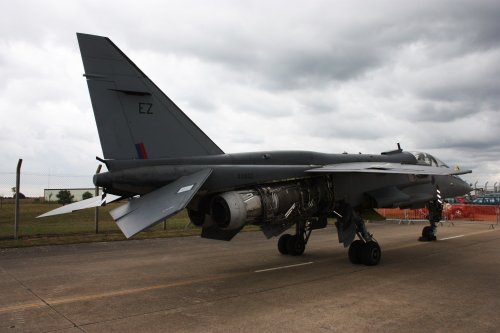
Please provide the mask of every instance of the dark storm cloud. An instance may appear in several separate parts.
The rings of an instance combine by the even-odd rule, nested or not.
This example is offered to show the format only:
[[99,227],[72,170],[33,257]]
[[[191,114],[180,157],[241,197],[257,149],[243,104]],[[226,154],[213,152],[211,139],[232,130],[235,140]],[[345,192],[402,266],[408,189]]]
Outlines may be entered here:
[[[448,104],[453,104],[457,105],[456,110],[458,114],[464,115],[478,112],[482,110],[500,109],[500,96],[499,92],[500,84],[500,63],[489,67],[488,72],[481,77],[477,75],[461,78],[460,81],[445,80],[441,86],[435,86],[431,88],[425,88],[420,91],[420,97],[438,102],[444,102]],[[500,55],[500,49],[498,54]]]
[[[163,45],[162,50],[167,50],[172,42],[176,51],[217,63],[251,78],[264,89],[281,90],[294,90],[303,88],[320,87],[331,82],[341,82],[355,79],[395,61],[394,55],[402,48],[413,43],[422,43],[429,46],[426,51],[430,63],[436,64],[469,54],[498,48],[499,23],[498,6],[488,3],[484,4],[460,2],[437,3],[412,6],[408,9],[402,4],[385,12],[383,2],[381,6],[372,6],[373,14],[367,14],[360,9],[359,18],[351,22],[337,22],[340,15],[331,15],[326,12],[315,12],[318,16],[315,29],[311,29],[308,12],[302,16],[292,9],[283,9],[283,20],[294,18],[289,29],[267,22],[267,32],[255,25],[255,31],[249,31],[248,26],[258,23],[251,19],[243,19],[241,24],[226,21],[193,33],[198,42],[189,44],[184,42],[172,41],[168,34],[162,36],[163,42],[151,41],[150,45]],[[498,82],[487,82],[495,74],[491,74],[473,81],[459,89],[455,87],[446,88],[458,83],[443,78],[444,87],[430,85],[432,90],[426,91],[425,86],[420,93],[422,97],[434,99],[453,99],[459,97],[467,98],[477,92],[485,94],[484,86],[493,92]],[[273,2],[269,9],[273,12]],[[352,7],[347,14],[352,14]]]
[[258,64],[254,70],[270,74],[266,75],[265,86],[271,89],[283,90],[291,90],[303,88],[312,88],[327,84],[331,82],[349,80],[358,77],[371,68],[375,67],[381,62],[382,56],[374,53],[373,51],[369,52],[364,47],[342,46],[341,45],[321,53],[311,54],[306,50],[289,55],[278,56],[270,61]]
[[429,145],[429,148],[434,149],[456,149],[464,154],[468,154],[472,152],[481,152],[481,155],[488,155],[488,160],[492,157],[498,158],[498,153],[500,150],[500,142],[496,141],[493,136],[484,138],[479,136],[479,138],[475,137],[478,134],[473,132],[476,129],[472,129],[468,134],[469,134],[468,138],[458,138],[454,140],[448,140],[441,142],[436,140],[433,144]]

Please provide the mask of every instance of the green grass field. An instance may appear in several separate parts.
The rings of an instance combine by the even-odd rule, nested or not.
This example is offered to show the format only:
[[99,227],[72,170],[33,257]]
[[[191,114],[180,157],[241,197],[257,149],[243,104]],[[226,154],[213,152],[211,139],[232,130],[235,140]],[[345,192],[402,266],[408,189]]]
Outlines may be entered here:
[[[31,200],[21,200],[20,207],[19,239],[14,239],[14,228],[15,206],[12,199],[0,203],[0,248],[63,244],[82,243],[104,241],[117,241],[126,239],[110,216],[108,212],[124,203],[112,203],[100,208],[99,233],[95,233],[94,209],[85,209],[72,213],[37,219],[35,217],[61,206],[55,203],[42,203]],[[131,239],[161,238],[199,235],[201,230],[190,223],[185,209],[163,223],[162,222],[136,235]],[[247,225],[242,231],[259,231],[259,226]]]
[[[99,233],[95,234],[94,209],[87,209],[72,213],[38,219],[37,216],[60,206],[59,204],[21,201],[20,208],[19,240],[14,240],[14,223],[15,209],[13,201],[8,203],[3,202],[0,208],[0,248],[55,244],[63,244],[87,242],[119,240],[126,240],[112,219],[108,212],[123,203],[110,204],[100,208]],[[135,239],[182,236],[197,235],[201,230],[189,224],[189,219],[185,210],[167,220],[167,223],[160,223],[133,237]]]

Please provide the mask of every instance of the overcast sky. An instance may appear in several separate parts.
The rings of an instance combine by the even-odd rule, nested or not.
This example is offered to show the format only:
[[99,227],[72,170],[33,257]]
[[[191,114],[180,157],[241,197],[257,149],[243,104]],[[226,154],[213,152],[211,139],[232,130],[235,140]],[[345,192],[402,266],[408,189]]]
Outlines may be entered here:
[[[94,120],[75,33],[80,32],[107,36],[120,48],[226,152],[273,150],[307,150],[336,153],[377,153],[394,149],[399,141],[404,149],[430,152],[449,164],[473,169],[474,173],[463,178],[482,184],[500,182],[500,3],[495,1],[146,1],[16,1],[3,2],[0,18],[0,182],[6,178],[5,173],[14,171],[18,158],[24,158],[23,171],[39,174],[88,176],[88,185],[98,163],[94,158],[102,155]],[[51,186],[50,181],[39,186]]]

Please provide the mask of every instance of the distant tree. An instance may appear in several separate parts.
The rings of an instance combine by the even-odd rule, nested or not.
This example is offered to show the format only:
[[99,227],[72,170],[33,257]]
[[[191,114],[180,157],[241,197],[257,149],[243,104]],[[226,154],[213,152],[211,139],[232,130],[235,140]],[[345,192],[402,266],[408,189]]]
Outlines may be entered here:
[[[17,191],[16,187],[12,187],[11,189],[13,193],[13,198],[15,199],[17,196]],[[21,191],[19,194],[19,199],[25,199],[26,197]]]
[[74,197],[69,190],[60,190],[58,194],[56,196],[58,200],[58,203],[64,205],[73,202]]
[[[19,194],[19,199],[25,199],[26,197],[21,191]],[[15,199],[17,197],[17,193],[14,193],[13,198]]]
[[82,198],[83,200],[88,199],[93,197],[92,193],[88,191],[87,191],[82,194]]

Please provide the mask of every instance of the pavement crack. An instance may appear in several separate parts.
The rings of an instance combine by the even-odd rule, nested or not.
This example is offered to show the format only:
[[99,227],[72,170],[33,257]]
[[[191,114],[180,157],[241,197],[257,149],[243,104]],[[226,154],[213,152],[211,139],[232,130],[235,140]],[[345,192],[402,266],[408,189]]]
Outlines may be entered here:
[[44,304],[53,311],[59,315],[67,321],[72,325],[72,327],[76,328],[83,332],[85,332],[85,331],[69,318],[55,308],[42,297],[25,284],[15,276],[8,271],[1,267],[0,268],[3,272],[9,276],[20,285],[27,291]]

